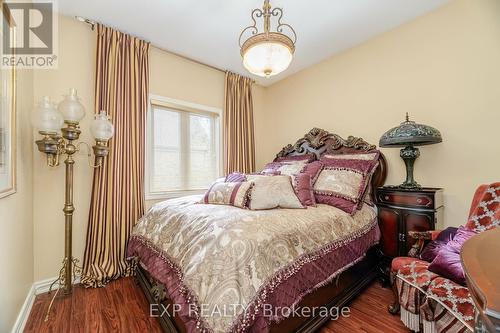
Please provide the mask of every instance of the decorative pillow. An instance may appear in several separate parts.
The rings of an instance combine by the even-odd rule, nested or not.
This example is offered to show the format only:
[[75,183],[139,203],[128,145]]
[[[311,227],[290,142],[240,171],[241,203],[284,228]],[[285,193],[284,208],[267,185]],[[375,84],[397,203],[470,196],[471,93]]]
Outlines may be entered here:
[[320,157],[323,159],[345,159],[358,160],[362,160],[373,161],[378,159],[380,153],[377,151],[378,152],[364,153],[340,154],[325,154]]
[[253,186],[253,182],[215,182],[209,189],[205,194],[203,198],[201,203],[209,204],[230,205],[241,208],[246,208],[250,193]]
[[[329,159],[354,160],[358,160],[373,161],[377,163],[374,167],[375,171],[378,165],[378,160],[380,153],[379,151],[375,151],[368,153],[357,153],[335,154],[326,154],[322,155],[322,160]],[[366,191],[362,201],[363,202],[371,206],[374,206],[372,195],[371,176],[367,183],[368,183]],[[363,204],[361,202],[358,208]]]
[[242,182],[246,181],[246,175],[243,173],[238,172],[234,172],[232,173],[227,175],[225,179],[225,182]]
[[306,161],[307,163],[312,162],[316,160],[316,155],[308,153],[307,154],[301,155],[297,155],[289,156],[279,157],[274,160],[274,162],[296,161]]
[[[312,186],[313,182],[313,178],[319,171],[321,164],[317,161],[308,164],[304,159],[300,161],[274,162],[267,164],[261,174],[270,175],[287,175],[292,177],[292,185],[296,194],[303,206],[316,206],[316,201],[314,195]],[[313,166],[309,165],[313,164]]]
[[292,176],[292,185],[295,193],[303,206],[316,206],[316,202],[313,190],[313,186],[312,182],[311,175],[306,173],[300,173]]
[[452,240],[447,243],[438,253],[429,266],[428,270],[462,285],[465,285],[465,276],[461,262],[460,255],[460,251],[465,241],[475,235],[476,233],[464,227],[460,227]]
[[322,163],[318,161],[314,161],[314,162],[309,163],[303,168],[301,173],[304,173],[310,175],[312,184],[314,184],[316,181],[323,167],[323,163]]
[[334,206],[352,215],[361,207],[365,193],[372,175],[377,165],[377,161],[370,160],[334,159],[322,158],[321,162],[323,167],[314,185],[314,192],[317,202]]
[[308,162],[304,161],[298,161],[296,162],[282,162],[284,163],[275,170],[278,171],[282,174],[291,176],[300,173],[304,169]]
[[265,165],[263,170],[259,173],[264,174],[286,174],[290,175],[293,174],[298,173],[305,167],[308,162],[304,160],[300,160],[298,161],[294,161],[272,162]]
[[435,258],[441,249],[450,241],[451,241],[457,232],[458,228],[454,227],[449,227],[442,231],[441,231],[436,239],[430,242],[425,246],[420,255],[420,259],[424,260],[428,262],[432,262]]
[[247,180],[254,183],[248,204],[248,208],[252,210],[257,210],[270,209],[279,207],[282,208],[304,208],[294,191],[291,181],[291,177],[286,175],[278,175],[274,176],[262,175],[247,175]]

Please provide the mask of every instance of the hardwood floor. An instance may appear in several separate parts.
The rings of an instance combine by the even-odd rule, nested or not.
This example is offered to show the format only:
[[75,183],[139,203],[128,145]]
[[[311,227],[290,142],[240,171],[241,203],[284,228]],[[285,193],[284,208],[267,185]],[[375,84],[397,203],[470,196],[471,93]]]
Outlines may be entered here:
[[379,282],[375,282],[362,293],[349,305],[350,310],[350,317],[346,318],[341,317],[335,321],[331,321],[320,330],[320,333],[341,333],[352,332],[377,333],[410,332],[399,319],[399,315],[391,315],[387,310],[387,306],[393,299],[393,294],[391,288],[382,288]]
[[[52,296],[47,294],[37,295],[24,331],[40,333],[46,332],[63,333],[89,332],[93,333],[124,332],[130,333],[161,332],[161,328],[155,318],[149,317],[149,306],[139,286],[136,285],[133,278],[124,278],[113,282],[104,288],[94,289],[86,289],[80,286],[76,286],[72,296],[57,298],[54,302],[48,322],[44,321],[47,308]],[[318,333],[362,332],[373,333],[408,332],[399,320],[399,316],[391,316],[385,308],[392,298],[392,293],[390,289],[382,288],[377,281],[364,291],[350,306],[351,312],[349,318],[340,318],[336,321],[330,321]]]
[[123,278],[108,284],[105,288],[91,289],[86,289],[80,286],[75,286],[73,293],[70,297],[56,298],[52,307],[49,320],[45,322],[44,320],[52,295],[45,294],[37,295],[24,331],[40,333],[46,332],[65,333],[87,332],[91,333],[126,332],[162,332],[157,319],[149,316],[149,306],[139,286],[135,282],[133,278]]

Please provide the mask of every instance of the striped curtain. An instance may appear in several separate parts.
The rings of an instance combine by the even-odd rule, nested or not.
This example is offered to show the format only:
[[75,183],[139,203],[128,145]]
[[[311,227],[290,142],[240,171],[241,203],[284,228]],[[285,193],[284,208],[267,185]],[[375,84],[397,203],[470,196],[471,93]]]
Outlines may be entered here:
[[115,134],[109,143],[110,151],[102,166],[94,171],[92,194],[81,283],[88,287],[101,287],[111,280],[132,274],[133,270],[129,262],[125,259],[127,242],[132,228],[136,222],[144,214],[144,168],[146,115],[149,89],[149,65],[148,61],[149,43],[104,26],[97,25],[96,75],[95,88],[95,112],[102,110],[107,111],[115,127]]
[[255,167],[255,149],[252,94],[252,80],[248,78],[230,72],[226,72],[225,77],[225,90],[224,123],[223,135],[224,145],[224,170],[226,174],[236,171],[244,173],[249,173],[254,171]]

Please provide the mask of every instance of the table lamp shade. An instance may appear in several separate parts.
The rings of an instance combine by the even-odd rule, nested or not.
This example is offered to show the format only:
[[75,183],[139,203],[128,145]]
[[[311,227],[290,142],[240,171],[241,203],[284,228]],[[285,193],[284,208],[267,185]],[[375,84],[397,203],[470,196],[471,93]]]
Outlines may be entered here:
[[417,123],[413,121],[410,121],[407,113],[406,120],[398,126],[393,128],[384,133],[380,139],[379,144],[380,147],[394,147],[419,146],[433,144],[442,142],[441,133],[436,129],[430,126]]
[[406,115],[406,120],[398,126],[391,129],[384,133],[380,139],[379,144],[380,147],[405,147],[400,150],[400,156],[406,164],[406,180],[400,185],[397,187],[411,189],[422,187],[414,180],[413,176],[414,162],[420,155],[419,149],[414,146],[419,146],[428,145],[442,142],[441,133],[436,129],[430,126],[417,123],[409,120],[408,112]]

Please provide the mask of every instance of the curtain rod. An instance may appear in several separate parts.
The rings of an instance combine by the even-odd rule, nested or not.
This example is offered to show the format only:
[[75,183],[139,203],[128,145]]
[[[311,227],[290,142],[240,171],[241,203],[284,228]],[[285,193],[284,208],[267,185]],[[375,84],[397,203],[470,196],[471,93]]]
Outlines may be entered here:
[[[157,49],[184,59],[210,68],[221,72],[224,73],[227,71],[215,66],[207,64],[189,57],[185,56],[169,50],[162,48],[151,43],[150,44],[151,46]],[[81,22],[88,24],[91,27],[92,31],[97,23],[97,22],[91,20],[80,16],[75,16],[75,19]]]

